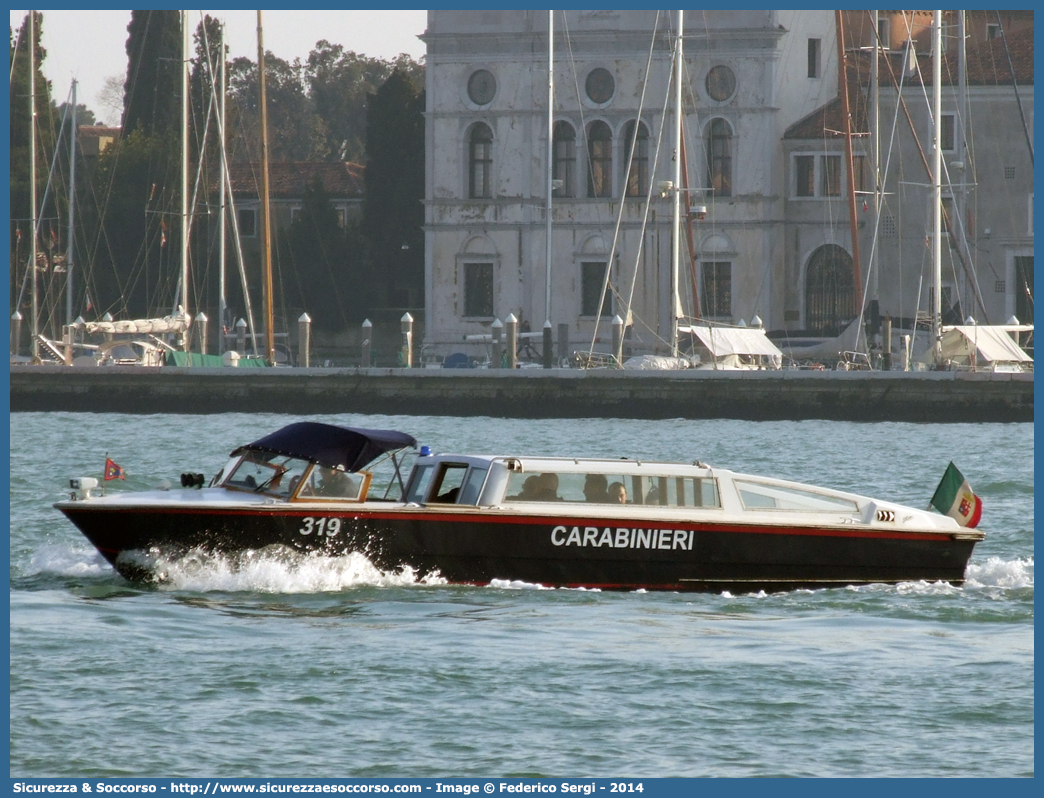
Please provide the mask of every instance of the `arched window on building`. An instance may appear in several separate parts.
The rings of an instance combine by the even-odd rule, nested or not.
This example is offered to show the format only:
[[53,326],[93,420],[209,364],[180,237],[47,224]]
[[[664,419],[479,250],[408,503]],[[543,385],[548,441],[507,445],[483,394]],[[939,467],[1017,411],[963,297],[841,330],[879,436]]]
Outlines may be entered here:
[[732,132],[728,122],[721,118],[717,118],[712,120],[708,128],[706,145],[708,161],[708,184],[711,188],[714,196],[725,197],[732,196]]
[[835,244],[828,244],[818,248],[809,259],[805,279],[805,329],[814,334],[829,337],[838,335],[855,316],[856,305],[852,269],[852,258],[844,248]]
[[602,121],[595,121],[588,126],[587,131],[589,164],[588,179],[588,196],[594,198],[607,198],[612,197],[612,134],[608,125]]
[[483,123],[476,123],[471,130],[469,138],[469,198],[478,199],[492,198],[492,152],[493,136],[489,126]]
[[622,163],[627,164],[630,157],[630,168],[626,177],[626,197],[638,197],[645,196],[648,190],[649,182],[649,155],[648,151],[649,141],[649,133],[645,123],[632,121],[625,126],[623,141]]
[[561,181],[561,187],[554,189],[553,197],[574,197],[576,192],[576,133],[572,125],[564,121],[555,122],[553,130],[553,157],[552,180]]

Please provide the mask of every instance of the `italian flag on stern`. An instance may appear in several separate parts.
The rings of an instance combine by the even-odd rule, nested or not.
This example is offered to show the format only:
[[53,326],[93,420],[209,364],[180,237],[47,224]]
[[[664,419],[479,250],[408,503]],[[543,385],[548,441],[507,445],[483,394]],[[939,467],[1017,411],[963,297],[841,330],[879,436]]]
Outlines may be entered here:
[[961,526],[973,528],[978,525],[982,514],[982,501],[973,492],[967,481],[958,469],[950,462],[931,500],[931,504],[943,514],[954,518]]

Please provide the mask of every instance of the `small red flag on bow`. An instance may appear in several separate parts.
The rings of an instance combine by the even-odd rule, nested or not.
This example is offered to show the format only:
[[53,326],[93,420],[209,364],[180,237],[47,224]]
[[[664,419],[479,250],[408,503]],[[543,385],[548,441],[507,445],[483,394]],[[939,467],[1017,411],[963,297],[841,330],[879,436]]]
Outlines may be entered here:
[[104,478],[106,481],[114,479],[121,479],[125,480],[125,472],[123,468],[108,457],[106,457]]

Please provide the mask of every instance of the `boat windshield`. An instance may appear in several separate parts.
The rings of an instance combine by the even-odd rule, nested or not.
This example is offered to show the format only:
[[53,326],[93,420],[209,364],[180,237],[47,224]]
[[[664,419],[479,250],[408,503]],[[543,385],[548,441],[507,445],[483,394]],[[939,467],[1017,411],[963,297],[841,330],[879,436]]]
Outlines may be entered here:
[[366,472],[348,473],[342,470],[317,465],[309,473],[297,494],[297,499],[313,499],[359,501],[365,496],[365,490],[371,476]]
[[282,497],[290,497],[311,464],[305,460],[269,453],[252,451],[246,453],[222,484],[228,488],[267,494]]

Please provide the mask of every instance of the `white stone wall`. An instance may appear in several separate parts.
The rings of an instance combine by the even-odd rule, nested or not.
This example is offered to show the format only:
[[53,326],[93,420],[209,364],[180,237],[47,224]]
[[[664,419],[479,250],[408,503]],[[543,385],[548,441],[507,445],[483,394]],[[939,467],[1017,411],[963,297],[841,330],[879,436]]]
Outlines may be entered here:
[[[537,332],[546,318],[545,218],[547,127],[547,11],[430,11],[427,34],[426,341],[428,352],[481,354],[482,346],[465,344],[464,336],[488,332],[494,315],[503,321],[510,313]],[[732,131],[732,196],[690,200],[708,206],[707,218],[693,226],[699,260],[732,262],[732,322],[759,315],[769,329],[800,328],[804,322],[803,282],[808,256],[824,242],[849,247],[847,205],[844,198],[805,202],[792,201],[792,154],[811,145],[782,139],[787,128],[837,96],[837,57],[833,11],[694,11],[686,13],[686,144],[690,187],[707,186],[706,130],[715,118],[725,119]],[[594,331],[594,318],[581,316],[581,262],[607,259],[620,218],[611,279],[624,296],[632,295],[634,351],[663,351],[670,326],[670,201],[654,193],[649,218],[639,198],[621,199],[625,170],[624,126],[638,117],[643,86],[647,94],[639,115],[648,127],[650,165],[662,140],[651,183],[673,179],[670,114],[664,119],[674,12],[660,18],[658,36],[653,37],[654,11],[572,11],[556,12],[555,119],[568,121],[576,129],[577,196],[553,200],[551,324],[568,323],[572,349],[587,349]],[[1029,199],[1033,173],[1015,155],[1026,150],[1013,104],[973,96],[977,139],[986,131],[996,156],[977,148],[977,180],[1002,171],[1007,159],[1019,166],[1015,179],[1000,182],[988,201],[982,185],[968,196],[979,235],[980,284],[993,321],[1002,321],[1014,284],[1011,257],[1032,250]],[[898,234],[879,243],[881,312],[912,315],[916,300],[926,203],[913,200],[895,177]],[[613,132],[613,198],[588,199],[583,126],[603,120]],[[468,134],[476,122],[488,124],[493,133],[492,198],[468,200]],[[493,316],[464,317],[464,266],[470,262],[493,262]],[[616,89],[610,101],[598,107],[585,96],[584,82],[591,69],[602,67],[613,75]],[[718,64],[730,67],[736,79],[735,94],[718,102],[707,94],[706,73]],[[478,68],[496,77],[496,92],[489,105],[477,106],[468,98],[467,79]],[[690,268],[683,256],[680,283],[684,310],[692,313]],[[821,59],[816,77],[808,77],[808,39],[819,38]],[[917,155],[904,149],[896,159],[907,170],[917,166]],[[869,258],[870,231],[866,224],[860,231],[864,262]],[[842,152],[841,142],[819,143],[817,152]],[[603,322],[599,332],[607,350],[611,327]],[[984,261],[1001,277],[982,278]],[[1022,94],[1032,120],[1032,90]],[[987,226],[993,231],[988,244],[980,237]],[[645,80],[651,44],[653,67]]]

